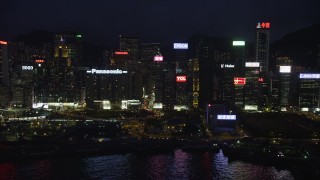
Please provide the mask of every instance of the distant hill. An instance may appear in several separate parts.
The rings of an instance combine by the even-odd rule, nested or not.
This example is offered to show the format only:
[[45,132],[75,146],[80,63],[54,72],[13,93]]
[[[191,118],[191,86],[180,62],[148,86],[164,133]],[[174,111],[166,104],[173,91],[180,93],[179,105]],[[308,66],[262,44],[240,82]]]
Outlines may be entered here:
[[13,39],[13,41],[17,41],[24,42],[29,45],[34,46],[42,46],[44,42],[45,43],[51,43],[53,42],[54,34],[53,32],[49,32],[44,30],[35,30],[37,31],[32,31],[32,32],[20,35]]
[[288,34],[279,40],[275,41],[271,46],[271,52],[275,54],[279,54],[287,56],[290,56],[293,60],[294,65],[306,66],[310,67],[314,67],[316,63],[316,59],[318,51],[318,47],[320,43],[320,23]]

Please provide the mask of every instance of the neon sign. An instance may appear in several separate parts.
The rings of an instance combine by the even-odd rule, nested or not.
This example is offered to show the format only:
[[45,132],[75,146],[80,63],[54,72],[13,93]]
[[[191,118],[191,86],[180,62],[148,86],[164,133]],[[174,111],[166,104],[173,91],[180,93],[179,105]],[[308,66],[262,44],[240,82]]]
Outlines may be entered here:
[[22,66],[22,70],[33,70],[33,66]]
[[235,66],[236,65],[228,64],[221,64],[221,68],[234,68]]
[[188,49],[188,43],[174,43],[174,49]]
[[117,55],[128,55],[128,52],[122,51],[118,51],[114,53]]
[[3,45],[7,45],[9,43],[5,41],[0,41],[0,44]]
[[290,73],[291,71],[291,66],[280,66],[280,68],[279,72],[282,73]]
[[92,74],[125,74],[129,73],[127,71],[119,70],[120,69],[112,70],[104,70],[90,69],[92,70],[87,70],[87,73]]
[[305,73],[301,73],[300,75],[300,79],[320,79],[320,74],[313,74]]
[[187,79],[186,76],[176,76],[176,82],[186,82]]
[[245,41],[233,41],[233,46],[245,46]]
[[246,83],[246,78],[245,78],[238,77],[234,78],[234,85],[245,85]]
[[38,59],[34,61],[37,63],[44,63],[44,60]]
[[163,60],[163,56],[157,55],[154,57],[154,61],[157,62],[162,62]]
[[270,29],[270,22],[258,22],[256,26],[257,29]]
[[258,78],[258,82],[264,82],[264,79],[262,78]]
[[246,62],[245,65],[245,67],[259,67],[260,65],[260,63],[258,62]]
[[218,114],[217,117],[218,120],[236,120],[236,115],[224,115]]

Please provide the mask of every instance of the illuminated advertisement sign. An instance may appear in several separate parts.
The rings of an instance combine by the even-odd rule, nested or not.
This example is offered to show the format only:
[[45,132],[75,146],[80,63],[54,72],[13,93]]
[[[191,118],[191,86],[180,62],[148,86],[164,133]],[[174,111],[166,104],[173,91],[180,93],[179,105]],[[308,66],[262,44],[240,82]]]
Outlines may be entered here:
[[22,66],[22,70],[33,70],[33,66]]
[[300,73],[300,79],[320,79],[320,74],[316,74],[304,73]]
[[245,65],[245,67],[259,67],[260,65],[260,63],[258,62],[246,62]]
[[174,43],[174,49],[188,49],[188,43]]
[[9,44],[5,41],[0,41],[0,44],[2,45],[6,45]]
[[162,62],[163,60],[163,56],[157,55],[154,57],[154,61],[157,62]]
[[248,110],[258,110],[258,106],[256,105],[245,105],[245,108],[243,109]]
[[236,65],[228,64],[221,64],[221,68],[234,68],[235,66]]
[[233,41],[233,46],[245,46],[245,41]]
[[258,22],[256,26],[257,29],[269,29],[270,27],[270,22]]
[[45,61],[41,59],[38,59],[34,61],[37,63],[44,63]]
[[236,120],[236,115],[224,115],[218,114],[217,117],[218,120]]
[[87,70],[87,73],[92,74],[125,74],[129,73],[127,71],[119,70],[120,69],[112,70],[104,70],[90,69],[92,70]]
[[114,53],[117,55],[128,55],[128,52],[122,51],[118,51]]
[[280,71],[278,72],[283,73],[291,73],[291,66],[280,66]]
[[176,76],[176,82],[186,82],[187,78],[186,76]]
[[234,84],[237,85],[245,85],[246,83],[246,78],[243,78],[238,77],[234,78]]
[[259,78],[258,81],[259,82],[264,82],[264,79],[263,78]]

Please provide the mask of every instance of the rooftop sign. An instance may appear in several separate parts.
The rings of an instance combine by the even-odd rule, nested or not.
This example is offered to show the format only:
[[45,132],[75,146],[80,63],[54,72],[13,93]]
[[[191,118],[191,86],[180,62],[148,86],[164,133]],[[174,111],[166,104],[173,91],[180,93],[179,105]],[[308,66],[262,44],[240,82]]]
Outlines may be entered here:
[[224,115],[218,114],[217,117],[218,120],[236,120],[236,115]]
[[258,62],[246,62],[245,65],[245,67],[259,67],[260,65],[260,63]]
[[304,73],[300,73],[300,79],[320,79],[320,74],[316,74]]
[[188,49],[188,43],[174,43],[174,49]]
[[233,46],[245,46],[245,41],[233,41]]
[[256,26],[257,29],[270,29],[270,22],[258,22]]
[[120,69],[112,70],[104,70],[90,69],[92,70],[87,70],[87,73],[90,74],[125,74],[129,73],[127,71],[119,70]]

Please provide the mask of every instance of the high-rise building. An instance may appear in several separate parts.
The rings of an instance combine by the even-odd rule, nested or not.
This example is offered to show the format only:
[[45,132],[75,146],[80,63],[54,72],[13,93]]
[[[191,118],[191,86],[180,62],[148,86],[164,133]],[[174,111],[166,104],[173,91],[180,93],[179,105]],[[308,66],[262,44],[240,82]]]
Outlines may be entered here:
[[268,102],[269,93],[270,93],[268,88],[269,84],[269,76],[268,78],[269,70],[269,56],[270,36],[270,22],[258,22],[256,26],[256,57],[255,61],[260,63],[260,77],[262,81],[259,81],[259,87],[258,98],[259,96],[258,103],[259,109],[265,108],[267,106]]
[[265,76],[267,76],[269,71],[269,55],[270,37],[270,22],[258,22],[256,26],[256,62],[259,62],[261,67],[261,73]]
[[292,62],[293,62],[289,57],[283,56],[279,56],[281,57],[277,57],[277,66],[279,70],[279,83],[280,81],[279,88],[279,101],[280,99],[279,106],[281,111],[286,111],[290,105],[289,103],[290,93],[291,83],[290,85],[291,79],[291,72]]
[[[167,61],[162,61],[159,59],[161,55],[157,58],[160,60],[155,61],[155,56],[159,55],[160,49],[160,43],[141,43],[140,46],[141,68],[143,75],[143,80],[144,98],[148,98],[151,97],[154,92],[155,83],[161,83],[159,82],[154,80],[154,70],[155,66],[153,65],[159,65],[164,68],[162,70],[163,72],[166,62]],[[158,69],[159,71],[156,72],[160,72],[160,67]]]
[[0,106],[3,107],[9,107],[10,99],[11,99],[10,94],[10,84],[9,67],[8,50],[7,45],[8,47],[8,42],[4,41],[0,41],[0,100]]
[[129,77],[130,79],[128,83],[131,83],[130,89],[130,93],[129,97],[132,97],[129,99],[134,99],[141,100],[143,96],[143,70],[141,69],[140,50],[140,41],[138,38],[134,37],[128,37],[120,35],[120,51],[128,52],[128,56],[126,60],[128,64],[128,70],[130,73]]
[[319,111],[320,105],[320,74],[318,73],[300,73],[299,76],[300,81],[299,92],[299,110],[304,111]]
[[199,92],[200,88],[199,77],[199,60],[195,58],[193,59],[189,59],[188,65],[189,71],[188,75],[189,87],[190,88],[192,89],[187,92],[191,92],[189,94],[189,106],[193,108],[194,109],[198,109],[199,105]]
[[244,109],[247,110],[258,110],[259,100],[259,81],[260,67],[260,63],[258,62],[246,62],[245,65],[246,71],[245,69],[245,74],[246,82],[244,88],[244,94],[245,98],[244,103]]
[[50,98],[55,102],[76,102],[80,101],[81,82],[76,78],[78,73],[76,67],[80,66],[84,63],[82,59],[82,35],[76,33],[70,32],[65,33],[59,33],[55,35],[54,40],[54,71],[52,71],[54,77],[54,81],[53,86],[50,90]]
[[188,59],[187,55],[188,49],[188,43],[173,43],[173,48],[175,52],[175,60],[176,88],[176,109],[187,109],[189,104],[188,102],[188,98],[187,83],[190,83],[187,81],[188,73],[188,67],[187,69]]
[[8,49],[8,42],[4,41],[0,41],[0,86],[8,86],[10,85],[9,68]]

